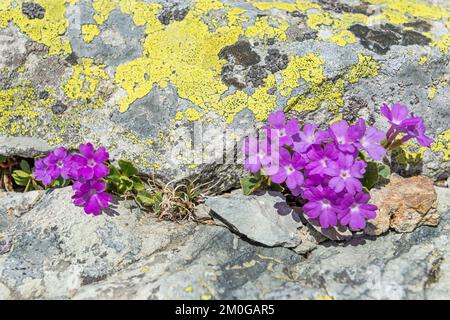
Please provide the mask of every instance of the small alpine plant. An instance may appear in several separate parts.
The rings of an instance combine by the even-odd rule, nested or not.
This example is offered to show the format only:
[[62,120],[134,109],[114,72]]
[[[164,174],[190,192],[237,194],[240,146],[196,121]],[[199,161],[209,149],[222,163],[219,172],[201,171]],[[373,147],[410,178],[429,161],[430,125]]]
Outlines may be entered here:
[[391,126],[386,133],[373,126],[368,126],[363,118],[351,124],[344,120],[333,123],[325,129],[321,129],[315,124],[306,123],[301,127],[296,119],[286,120],[284,113],[280,111],[269,114],[267,126],[263,128],[262,139],[250,136],[244,141],[243,150],[245,157],[244,167],[253,174],[241,180],[245,194],[250,194],[266,184],[282,190],[289,190],[292,195],[303,198],[306,202],[303,207],[303,211],[308,218],[319,222],[322,229],[340,225],[347,226],[352,232],[364,229],[368,220],[376,217],[377,206],[369,203],[370,197],[369,190],[381,177],[389,178],[390,168],[382,162],[388,151],[395,149],[408,140],[415,139],[421,146],[430,147],[433,140],[425,135],[426,129],[423,119],[409,112],[408,107],[397,103],[391,107],[386,104],[382,105],[381,112],[387,119]]
[[109,167],[106,165],[109,160],[109,155],[105,148],[100,146],[96,151],[91,143],[81,144],[76,152],[70,153],[63,147],[58,148],[51,152],[44,158],[37,159],[33,173],[35,179],[42,182],[45,187],[49,186],[58,179],[69,180],[73,181],[72,189],[76,192],[72,197],[74,205],[83,207],[86,214],[99,215],[104,208],[108,207],[112,200],[111,194],[106,193],[107,185],[104,180],[109,173]]

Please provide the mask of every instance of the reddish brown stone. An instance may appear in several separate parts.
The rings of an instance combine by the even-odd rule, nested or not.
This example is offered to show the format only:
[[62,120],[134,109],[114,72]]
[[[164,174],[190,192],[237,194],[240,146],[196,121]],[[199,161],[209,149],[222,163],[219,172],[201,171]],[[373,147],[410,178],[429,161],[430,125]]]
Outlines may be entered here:
[[369,235],[379,235],[387,231],[391,228],[398,232],[411,232],[419,226],[424,225],[434,226],[438,224],[440,216],[437,210],[437,195],[431,179],[424,176],[417,176],[409,178],[403,178],[393,174],[389,183],[380,189],[375,189],[371,191],[372,201],[378,207],[377,218],[369,221],[365,231]]

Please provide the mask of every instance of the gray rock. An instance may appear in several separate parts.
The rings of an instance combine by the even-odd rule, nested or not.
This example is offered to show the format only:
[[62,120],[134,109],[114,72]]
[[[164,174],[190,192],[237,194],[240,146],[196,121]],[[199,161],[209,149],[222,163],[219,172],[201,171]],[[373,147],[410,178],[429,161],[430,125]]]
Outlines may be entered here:
[[[0,141],[0,153],[34,155],[48,149],[44,142],[52,146],[76,147],[79,143],[88,141],[107,147],[113,160],[128,158],[137,162],[142,172],[158,174],[167,181],[200,175],[203,181],[214,181],[218,192],[227,191],[236,186],[242,170],[238,151],[243,137],[264,123],[270,111],[283,109],[289,105],[294,107],[288,116],[296,116],[303,121],[313,121],[323,125],[340,115],[349,120],[362,116],[381,126],[387,126],[377,110],[382,103],[400,101],[409,104],[415,113],[425,118],[430,136],[441,140],[446,151],[447,145],[442,134],[448,130],[449,73],[447,68],[449,53],[434,44],[445,45],[442,39],[449,31],[445,20],[431,14],[426,18],[412,17],[403,24],[386,23],[378,25],[357,21],[350,25],[341,19],[348,12],[374,16],[377,21],[408,15],[399,8],[389,5],[368,5],[361,1],[335,1],[327,0],[316,2],[321,8],[306,9],[289,0],[280,0],[290,8],[282,10],[270,6],[224,0],[220,9],[204,8],[202,2],[186,1],[146,1],[147,10],[139,10],[132,6],[118,5],[102,13],[97,12],[92,0],[80,0],[73,4],[56,4],[64,15],[64,21],[48,21],[50,10],[57,10],[41,3],[44,19],[33,19],[33,25],[46,32],[43,36],[32,34],[6,12],[1,10],[0,44],[0,63],[2,100],[11,106],[8,113],[0,113],[0,139],[10,136],[34,138],[23,151],[21,145],[10,141]],[[408,175],[420,172],[436,179],[445,180],[449,175],[449,161],[445,160],[442,149],[427,150],[415,163],[403,161],[395,154],[391,162],[396,172]],[[287,72],[299,68],[291,63],[311,53],[323,62],[301,72]],[[312,26],[310,17],[320,11],[329,14],[335,22],[333,28],[326,24]],[[352,32],[355,37],[351,43],[337,44],[333,41],[341,31]],[[360,55],[372,57],[378,70],[366,73],[366,64],[358,65]],[[437,4],[443,17],[450,11],[445,0]],[[316,86],[312,78],[323,74],[324,82]],[[422,1],[434,13],[436,1]],[[94,32],[87,40],[82,32],[86,26]],[[45,100],[37,99],[43,91],[51,93]],[[307,98],[307,103],[295,104],[298,98]],[[316,101],[314,96],[321,92],[327,93]],[[68,108],[51,108],[57,103]],[[46,23],[60,26],[51,29]],[[353,71],[351,82],[346,78]],[[208,152],[216,146],[217,153]]]
[[49,151],[53,149],[48,143],[43,140],[35,138],[29,137],[0,137],[0,154],[6,156],[10,156],[15,155],[25,157],[32,157]]
[[391,233],[381,237],[362,237],[343,244],[330,243],[317,249],[310,254],[305,262],[296,266],[296,271],[299,276],[297,280],[312,286],[322,286],[331,297],[338,299],[447,299],[450,295],[450,270],[449,266],[450,248],[450,212],[449,208],[450,190],[445,188],[437,188],[440,205],[439,210],[443,210],[442,221],[438,227],[422,227],[409,234],[401,234]]
[[[286,248],[259,246],[241,239],[223,227],[184,223],[160,222],[148,215],[144,215],[131,203],[118,202],[107,214],[96,217],[88,216],[70,203],[71,188],[49,191],[25,213],[11,221],[0,237],[0,298],[5,299],[272,299],[405,299],[446,299],[450,293],[450,270],[449,266],[450,246],[450,189],[438,188],[439,210],[445,210],[439,227],[421,227],[408,235],[392,233],[376,238],[358,238],[346,243],[324,242],[306,258]],[[11,202],[8,197],[1,197],[0,208]]]
[[297,229],[302,226],[299,214],[288,206],[283,195],[277,192],[273,192],[263,193],[249,196],[243,195],[242,190],[238,190],[233,193],[221,196],[207,198],[205,204],[209,207],[218,218],[233,230],[251,240],[261,244],[273,247],[274,246],[295,247],[299,245],[301,241]]
[[[104,279],[110,274],[163,248],[173,241],[174,237],[186,235],[190,228],[178,228],[176,224],[161,222],[143,217],[136,205],[131,207],[121,202],[114,206],[100,217],[86,216],[81,208],[75,207],[71,202],[72,188],[49,191],[39,201],[28,207],[28,211],[20,217],[10,223],[2,232],[12,237],[12,247],[0,256],[0,282],[10,288],[15,298],[28,298],[30,283],[44,287],[38,296],[55,298],[71,297],[81,286]],[[11,197],[0,198],[0,208],[11,207]],[[19,208],[21,203],[16,203]],[[4,213],[0,212],[2,218]],[[26,201],[26,196],[22,199]]]

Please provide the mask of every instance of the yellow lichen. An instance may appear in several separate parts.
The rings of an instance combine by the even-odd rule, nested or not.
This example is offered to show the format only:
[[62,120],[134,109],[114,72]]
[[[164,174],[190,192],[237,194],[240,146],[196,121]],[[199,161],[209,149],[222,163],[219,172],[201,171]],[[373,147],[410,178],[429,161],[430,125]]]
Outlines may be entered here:
[[435,86],[431,86],[428,90],[428,91],[427,95],[429,100],[435,99],[434,98],[436,94],[437,88]]
[[269,39],[275,39],[279,41],[286,41],[287,39],[286,33],[285,33],[289,26],[287,22],[284,20],[274,18],[272,17],[264,16],[262,17],[258,17],[254,25],[248,27],[245,32],[245,36],[252,38],[256,38],[268,40]]
[[307,24],[310,28],[317,30],[320,29],[321,24],[322,25],[330,25],[334,22],[331,16],[328,12],[322,12],[316,13],[312,13],[308,15]]
[[291,55],[289,64],[286,69],[282,71],[283,81],[278,88],[280,92],[283,96],[288,96],[293,90],[299,86],[299,79],[304,79],[307,83],[311,83],[317,85],[321,83],[326,79],[323,73],[323,69],[322,64],[325,62],[316,53],[310,53],[303,57]]
[[425,57],[421,57],[419,60],[419,65],[423,65],[428,61],[428,57],[424,56]]
[[389,12],[392,11],[399,13],[409,15],[413,17],[422,18],[431,20],[435,20],[449,17],[450,13],[448,10],[441,6],[430,4],[428,4],[414,0],[367,0],[366,2],[373,4],[381,4],[386,6],[386,9],[382,12],[387,11]]
[[114,1],[106,0],[93,0],[92,5],[94,9],[96,12],[93,17],[96,22],[100,25],[104,23],[107,19],[108,18],[110,13],[116,8],[116,4]]
[[344,30],[334,34],[333,36],[328,39],[328,41],[333,42],[340,46],[344,46],[348,44],[355,43],[358,41],[356,37],[355,37],[353,33],[347,30]]
[[289,100],[288,104],[286,109],[290,109],[301,112],[313,111],[323,105],[333,112],[337,112],[344,104],[343,98],[343,94],[345,83],[343,79],[340,78],[335,81],[327,81],[319,85],[315,85],[311,87],[310,91],[303,95],[299,97],[294,97]]
[[439,39],[434,39],[432,36],[433,41],[430,46],[434,46],[439,48],[442,52],[446,54],[449,52],[450,42],[450,34],[448,33],[444,35]]
[[320,5],[304,0],[298,0],[294,3],[274,2],[256,2],[252,1],[252,5],[259,10],[266,11],[264,10],[277,9],[284,10],[289,12],[298,11],[305,11],[309,9],[320,9]]
[[267,92],[268,88],[272,88],[276,83],[275,75],[271,74],[265,80],[265,86],[257,88],[253,94],[248,98],[248,107],[255,115],[255,120],[260,121],[267,119],[268,115],[273,111],[276,106],[276,95],[271,95]]
[[432,143],[431,150],[435,152],[439,152],[443,154],[443,161],[450,161],[450,129],[448,129],[440,134],[438,137],[436,142]]
[[242,91],[237,91],[235,94],[229,95],[222,99],[219,103],[217,110],[218,113],[224,116],[225,122],[229,124],[232,122],[236,114],[246,108],[248,100],[248,96]]
[[359,53],[358,56],[358,63],[350,68],[350,70],[347,74],[345,78],[352,84],[358,82],[362,78],[373,77],[378,75],[379,66],[377,62],[370,56],[366,56]]
[[182,112],[177,112],[176,116],[175,117],[176,120],[183,120],[184,118],[188,120],[189,121],[200,121],[201,119],[201,113],[197,110],[193,108],[189,108]]
[[403,24],[408,22],[409,20],[407,16],[403,13],[395,10],[389,9],[385,9],[387,10],[383,10],[383,14],[387,17],[387,21],[392,24]]
[[0,135],[19,135],[23,136],[28,135],[33,135],[33,128],[37,126],[41,114],[39,111],[35,91],[30,87],[22,87],[19,86],[8,89],[0,90]]
[[81,33],[82,33],[84,41],[89,43],[90,41],[91,43],[94,38],[94,37],[101,33],[97,25],[93,24],[86,24],[81,26]]
[[398,150],[397,148],[397,153],[395,157],[396,161],[402,164],[415,164],[421,161],[423,158],[425,151],[429,149],[421,146],[414,141],[410,140],[401,145]]
[[101,80],[106,80],[109,78],[105,72],[102,66],[95,65],[92,58],[82,58],[80,64],[74,66],[72,76],[68,80],[65,85],[62,86],[67,96],[72,99],[81,99],[85,101],[89,99],[95,100],[93,107],[98,107],[102,105],[103,100],[98,97],[97,89]]
[[49,47],[49,55],[60,54],[66,54],[71,52],[71,47],[68,40],[61,37],[66,31],[68,23],[65,17],[66,10],[66,6],[75,4],[79,0],[37,0],[35,1],[45,9],[45,16],[41,19],[30,19],[22,13],[22,6],[11,0],[2,0],[2,5],[0,8],[0,27],[6,27],[8,22],[11,21],[20,28],[21,31],[27,35],[33,40]]
[[368,16],[364,15],[365,14],[349,13],[344,13],[338,18],[334,20],[332,25],[333,29],[338,30],[345,30],[349,28],[351,26],[355,24],[361,24],[366,25],[368,22]]

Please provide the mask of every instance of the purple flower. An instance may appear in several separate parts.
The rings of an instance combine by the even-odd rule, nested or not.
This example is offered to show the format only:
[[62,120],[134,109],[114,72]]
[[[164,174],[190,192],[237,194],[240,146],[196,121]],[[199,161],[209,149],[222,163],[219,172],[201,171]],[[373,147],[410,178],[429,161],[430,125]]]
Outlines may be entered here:
[[368,203],[370,198],[369,194],[363,192],[359,192],[354,196],[350,195],[346,195],[343,200],[341,206],[342,210],[338,215],[339,222],[343,225],[348,225],[352,231],[360,230],[365,228],[366,224],[366,220],[376,218],[376,213],[377,207],[374,205]]
[[321,130],[317,130],[318,126],[306,123],[303,128],[303,129],[298,132],[298,134],[294,140],[294,150],[300,153],[307,152],[311,146],[319,144],[329,139],[329,135],[328,132]]
[[408,118],[408,107],[397,103],[393,105],[391,110],[386,103],[381,107],[381,111],[386,117],[391,124],[391,128],[387,131],[387,137],[390,144],[399,134],[405,134],[400,140],[400,144],[404,143],[412,138],[416,138],[417,142],[424,147],[431,147],[431,144],[434,140],[425,135],[426,129],[424,121],[421,117],[415,117],[412,112],[410,118]]
[[314,219],[319,218],[319,220],[321,227],[326,228],[336,226],[337,222],[337,215],[339,208],[338,198],[335,192],[331,188],[319,186],[306,189],[303,194],[306,199],[309,200],[303,207],[305,213],[309,218]]
[[391,109],[386,103],[384,103],[381,108],[381,113],[388,119],[389,123],[390,123],[395,126],[400,126],[402,123],[408,116],[409,111],[407,106],[398,103],[394,104]]
[[35,161],[35,167],[33,171],[33,175],[35,179],[42,182],[44,186],[50,185],[54,179],[55,176],[57,176],[57,172],[56,172],[54,167],[50,167],[47,162],[47,158],[40,158]]
[[285,182],[289,189],[293,190],[302,185],[304,181],[303,174],[298,170],[303,167],[305,162],[301,155],[295,152],[291,155],[289,151],[283,148],[279,150],[280,152],[279,166],[277,172],[271,176],[271,180],[276,183],[280,184]]
[[53,174],[52,179],[57,179],[60,175],[64,179],[70,179],[73,171],[74,161],[73,156],[68,154],[66,149],[63,147],[61,147],[56,149],[47,156],[46,161]]
[[330,135],[335,142],[337,146],[341,151],[350,153],[354,153],[356,150],[353,144],[353,140],[349,133],[349,124],[344,120],[340,120],[342,121],[332,123],[329,129]]
[[80,155],[75,155],[74,159],[78,166],[78,176],[74,179],[78,179],[81,174],[86,180],[97,178],[104,178],[109,172],[109,168],[103,163],[109,160],[109,155],[104,147],[100,147],[96,152],[91,142],[86,144],[80,144],[79,149]]
[[292,119],[286,122],[285,116],[282,111],[278,111],[273,113],[269,115],[268,120],[270,127],[267,127],[266,129],[271,140],[277,139],[280,146],[287,145],[285,146],[290,146],[294,143],[292,137],[299,133],[299,127],[298,123],[296,119]]
[[253,137],[247,137],[244,142],[243,149],[244,154],[248,156],[245,160],[244,167],[246,169],[253,173],[258,172],[261,168],[261,167],[269,165],[270,161],[270,145],[267,139],[259,143],[257,138]]
[[425,135],[426,129],[424,122],[422,118],[415,118],[413,113],[411,113],[412,118],[407,120],[403,121],[403,127],[404,125],[406,135],[400,139],[401,144],[412,138],[416,138],[417,142],[421,145],[425,147],[431,147],[431,143],[435,141],[429,137]]
[[325,168],[327,168],[330,162],[337,160],[339,153],[334,143],[327,143],[324,148],[320,145],[313,145],[307,153],[307,158],[311,161],[305,166],[306,172],[310,175],[314,175],[323,176],[324,172],[323,172]]
[[112,197],[107,193],[103,193],[106,189],[106,183],[102,182],[98,180],[90,180],[85,183],[79,186],[75,193],[72,197],[76,206],[83,206],[86,214],[99,215],[103,209],[103,208],[108,207],[109,203],[112,202]]
[[334,191],[338,193],[345,190],[351,194],[362,191],[362,184],[358,179],[363,178],[364,169],[366,165],[364,161],[357,160],[351,155],[340,153],[337,161],[330,163],[328,167],[324,169],[324,173],[330,176],[329,187],[331,187]]
[[374,127],[366,127],[365,120],[360,118],[356,124],[350,127],[349,134],[355,142],[355,145],[359,148],[364,150],[375,160],[381,160],[386,154],[386,149],[381,145],[381,141],[385,138],[385,133],[378,129]]

